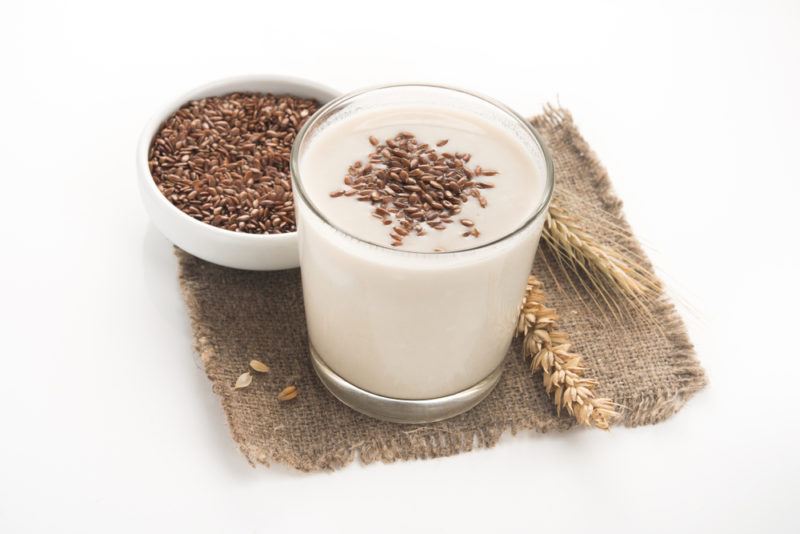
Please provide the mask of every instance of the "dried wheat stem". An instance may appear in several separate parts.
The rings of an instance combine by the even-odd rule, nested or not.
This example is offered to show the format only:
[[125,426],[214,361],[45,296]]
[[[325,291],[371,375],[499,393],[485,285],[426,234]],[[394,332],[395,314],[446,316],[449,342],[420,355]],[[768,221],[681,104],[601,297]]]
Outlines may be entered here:
[[568,336],[556,328],[557,315],[555,310],[545,306],[541,282],[534,277],[530,276],[523,301],[518,324],[518,333],[524,335],[524,354],[531,359],[531,367],[534,372],[541,369],[543,373],[543,382],[548,394],[553,395],[558,414],[564,407],[580,424],[608,430],[609,423],[619,415],[610,399],[595,397],[596,381],[583,377],[584,369],[581,365],[582,357],[569,351],[570,347]]
[[604,295],[616,292],[625,296],[637,304],[653,299],[660,291],[660,283],[650,271],[626,258],[620,253],[599,243],[591,234],[583,229],[574,218],[570,217],[563,208],[554,202],[551,204],[545,224],[543,235],[545,242],[581,274],[586,276]]

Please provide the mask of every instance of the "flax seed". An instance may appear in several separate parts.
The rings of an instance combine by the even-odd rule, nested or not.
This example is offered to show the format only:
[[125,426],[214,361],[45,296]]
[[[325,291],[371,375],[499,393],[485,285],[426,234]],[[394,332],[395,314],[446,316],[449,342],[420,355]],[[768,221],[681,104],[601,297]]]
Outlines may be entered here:
[[[316,101],[292,96],[250,93],[234,93],[190,101],[169,117],[154,137],[149,150],[148,163],[154,182],[167,199],[187,214],[208,224],[234,231],[250,233],[283,233],[296,231],[289,175],[289,160],[292,142],[301,125],[320,107]],[[343,189],[332,197],[348,195]]]
[[[484,209],[488,204],[487,199],[480,194],[480,190],[495,187],[491,183],[473,181],[474,177],[496,175],[498,171],[467,167],[471,154],[440,152],[426,144],[420,144],[412,132],[404,131],[382,142],[375,136],[369,136],[369,141],[374,151],[367,156],[366,165],[361,160],[353,163],[344,179],[345,190],[331,192],[331,197],[356,196],[356,200],[371,203],[375,208],[371,214],[387,226],[392,226],[389,233],[392,247],[402,246],[404,237],[413,231],[418,236],[423,236],[427,233],[417,221],[425,223],[430,228],[441,231],[454,222],[453,217],[462,212],[462,205],[474,197]],[[460,224],[469,229],[461,235],[478,237],[480,233],[471,219],[459,219]],[[436,148],[448,144],[447,138],[436,142]]]

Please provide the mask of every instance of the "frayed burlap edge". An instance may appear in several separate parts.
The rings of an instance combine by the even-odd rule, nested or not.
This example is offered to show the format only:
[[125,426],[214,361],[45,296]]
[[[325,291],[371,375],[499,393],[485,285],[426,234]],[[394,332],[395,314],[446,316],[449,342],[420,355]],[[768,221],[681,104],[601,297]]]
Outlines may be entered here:
[[[635,398],[613,399],[622,405],[622,424],[629,427],[658,423],[675,413],[696,393],[702,389],[707,383],[705,372],[697,358],[684,324],[677,310],[666,294],[662,293],[661,298],[655,304],[652,311],[655,316],[663,317],[662,328],[666,337],[673,343],[676,349],[672,355],[681,385],[677,391],[667,394],[657,391]],[[622,201],[615,195],[609,175],[597,156],[580,134],[569,111],[562,108],[546,105],[543,114],[533,118],[531,122],[535,127],[542,123],[558,128],[561,133],[577,151],[577,156],[586,162],[584,167],[606,211],[622,221],[622,225],[631,230],[622,210]],[[626,246],[644,258],[642,262],[646,268],[653,270],[638,241],[632,239]],[[591,365],[590,355],[585,355],[587,363]]]
[[572,421],[567,418],[544,420],[534,414],[520,423],[509,425],[506,420],[474,431],[445,431],[441,428],[428,432],[411,430],[400,437],[387,441],[373,439],[335,450],[326,452],[310,461],[301,457],[284,452],[283,448],[270,443],[262,443],[257,447],[248,447],[246,439],[233,416],[237,411],[237,401],[232,389],[224,387],[225,381],[216,365],[218,353],[212,343],[213,333],[209,325],[200,319],[199,305],[193,295],[201,283],[193,279],[184,267],[184,261],[190,256],[176,247],[175,253],[181,265],[179,278],[181,290],[187,307],[194,335],[194,348],[200,358],[215,395],[219,396],[232,438],[250,465],[281,463],[305,472],[338,469],[352,462],[358,457],[363,464],[379,461],[387,463],[403,460],[436,458],[449,456],[481,448],[492,448],[507,431],[514,435],[523,431],[535,430],[541,432],[565,430],[573,426]]

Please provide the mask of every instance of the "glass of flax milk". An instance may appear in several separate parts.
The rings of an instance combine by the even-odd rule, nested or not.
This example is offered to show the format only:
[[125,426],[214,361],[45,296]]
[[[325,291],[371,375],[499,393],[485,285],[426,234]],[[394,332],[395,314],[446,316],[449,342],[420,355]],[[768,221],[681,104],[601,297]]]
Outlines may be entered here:
[[295,142],[291,162],[298,224],[301,270],[311,358],[316,372],[330,392],[347,405],[370,416],[395,422],[418,423],[446,419],[468,410],[484,399],[498,382],[515,329],[517,316],[553,189],[553,165],[540,138],[528,122],[502,104],[464,91],[432,85],[393,85],[351,93],[329,103],[307,122]]

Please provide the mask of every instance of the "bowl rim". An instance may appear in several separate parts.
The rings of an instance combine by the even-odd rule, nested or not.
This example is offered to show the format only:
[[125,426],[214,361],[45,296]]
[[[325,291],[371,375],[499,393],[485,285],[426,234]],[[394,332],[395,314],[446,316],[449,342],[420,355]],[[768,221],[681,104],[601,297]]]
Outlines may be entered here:
[[[275,234],[257,234],[234,231],[214,226],[191,217],[169,201],[157,187],[150,171],[148,155],[152,140],[165,120],[183,105],[203,93],[219,91],[220,95],[237,90],[232,86],[254,83],[284,83],[305,87],[319,93],[327,93],[330,101],[339,97],[342,93],[323,84],[299,77],[269,74],[253,74],[221,78],[203,84],[185,92],[159,107],[157,112],[148,119],[139,137],[136,156],[139,179],[145,182],[148,190],[159,198],[158,202],[172,210],[197,227],[223,237],[248,241],[270,240],[275,241],[288,241],[297,238],[297,231]],[[320,108],[327,103],[322,101]]]

